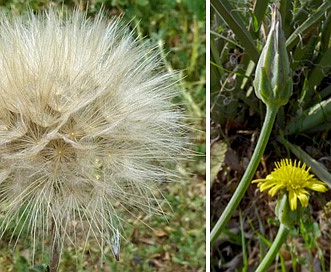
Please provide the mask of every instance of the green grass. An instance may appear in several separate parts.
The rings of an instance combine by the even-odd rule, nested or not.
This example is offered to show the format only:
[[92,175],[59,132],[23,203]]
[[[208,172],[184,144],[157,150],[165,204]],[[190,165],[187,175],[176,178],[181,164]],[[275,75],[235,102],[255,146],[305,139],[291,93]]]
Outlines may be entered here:
[[[205,265],[205,124],[204,119],[206,110],[205,81],[205,1],[173,0],[162,1],[148,0],[139,0],[135,1],[125,0],[112,1],[100,0],[84,1],[47,1],[43,0],[27,1],[13,0],[11,1],[0,1],[2,11],[6,13],[19,14],[27,12],[28,8],[38,11],[44,10],[50,5],[71,9],[76,8],[87,10],[88,16],[93,16],[102,9],[107,16],[122,16],[125,21],[129,22],[136,34],[142,40],[148,39],[149,43],[157,45],[162,53],[167,69],[180,71],[180,85],[182,92],[177,102],[182,105],[189,119],[190,135],[193,144],[192,148],[196,154],[191,160],[180,166],[181,170],[186,178],[177,183],[166,184],[163,192],[171,207],[165,204],[163,208],[168,214],[164,217],[150,216],[140,217],[141,221],[133,221],[129,219],[125,234],[126,240],[122,239],[120,261],[116,262],[110,249],[106,248],[104,258],[100,262],[100,253],[92,244],[84,253],[81,249],[76,251],[72,248],[65,249],[61,260],[60,271],[178,271],[205,271]],[[15,248],[8,244],[10,232],[0,242],[0,272],[13,271],[17,272],[30,271],[44,271],[47,258],[43,261],[36,255],[36,262],[32,269],[29,257],[32,251],[28,236],[22,235]],[[49,241],[45,241],[45,248],[49,247]]]

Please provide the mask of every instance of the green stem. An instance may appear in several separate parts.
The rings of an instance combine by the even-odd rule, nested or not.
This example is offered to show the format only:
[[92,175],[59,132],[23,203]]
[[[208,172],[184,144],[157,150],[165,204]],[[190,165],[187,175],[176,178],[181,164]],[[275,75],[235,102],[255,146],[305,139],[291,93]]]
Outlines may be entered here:
[[210,236],[211,241],[211,245],[213,245],[227,223],[243,197],[248,188],[253,177],[260,162],[270,136],[276,116],[278,111],[278,107],[271,107],[267,106],[266,114],[264,122],[261,131],[259,139],[256,146],[250,162],[237,188],[230,201],[223,212],[221,216],[212,230]]
[[285,241],[289,232],[289,230],[285,225],[281,224],[276,237],[271,246],[266,256],[265,256],[260,264],[257,269],[256,272],[262,272],[266,271],[275,258],[280,248]]

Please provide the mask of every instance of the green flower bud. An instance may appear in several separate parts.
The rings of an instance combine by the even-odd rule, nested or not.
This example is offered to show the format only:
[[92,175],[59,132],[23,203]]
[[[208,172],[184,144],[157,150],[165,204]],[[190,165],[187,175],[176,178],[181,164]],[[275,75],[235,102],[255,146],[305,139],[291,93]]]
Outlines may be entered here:
[[255,92],[258,98],[262,100],[267,106],[274,106],[279,107],[286,104],[292,94],[293,84],[291,74],[290,65],[285,43],[286,42],[284,33],[281,24],[281,17],[277,8],[274,4],[272,7],[272,22],[270,31],[268,35],[266,43],[261,54],[256,68],[254,84]]
[[277,204],[275,209],[275,213],[281,223],[287,227],[289,229],[291,229],[295,224],[299,223],[299,221],[302,216],[302,208],[301,203],[297,203],[299,207],[295,210],[292,211],[289,204],[288,197],[287,193],[283,193],[277,200]]

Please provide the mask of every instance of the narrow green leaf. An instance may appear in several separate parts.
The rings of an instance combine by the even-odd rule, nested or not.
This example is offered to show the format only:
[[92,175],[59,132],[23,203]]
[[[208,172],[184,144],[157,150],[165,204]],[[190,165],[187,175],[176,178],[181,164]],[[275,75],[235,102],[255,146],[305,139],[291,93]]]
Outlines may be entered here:
[[221,239],[227,240],[231,241],[232,244],[239,245],[241,246],[242,244],[241,239],[241,235],[236,233],[232,232],[229,230],[225,228],[224,230],[223,228]]
[[242,83],[240,87],[241,90],[245,90],[245,86],[251,82],[248,80],[252,78],[252,74],[256,71],[254,70],[255,68],[255,64],[254,62],[250,60],[246,66],[245,75],[243,79]]
[[[269,248],[272,244],[271,240],[270,242],[269,240],[259,233],[257,233],[258,236]],[[263,260],[263,255],[262,258]]]
[[309,16],[305,22],[304,22],[297,28],[295,30],[287,40],[286,45],[289,51],[298,41],[299,37],[300,37],[305,33],[315,24],[322,20],[325,15],[325,14],[331,7],[331,1],[326,1],[319,7],[317,11]]
[[331,35],[331,16],[329,15],[324,23],[323,28],[321,32],[321,51],[324,52],[329,46],[330,39]]
[[253,31],[256,32],[258,31],[259,27],[259,23],[257,19],[257,18],[253,12],[252,17],[252,22],[250,26],[253,27]]
[[44,272],[48,271],[48,269],[47,265],[43,264],[41,265],[36,265],[28,269],[30,270],[27,271],[32,272]]
[[243,222],[242,213],[240,209],[239,214],[240,225],[241,235],[241,243],[243,255],[243,266],[242,271],[244,272],[248,271],[248,258],[246,246],[245,235],[244,226]]
[[296,46],[294,51],[292,55],[294,60],[291,64],[291,67],[294,72],[299,66],[306,66],[307,62],[311,62],[311,60],[314,56],[314,54],[316,50],[316,46],[319,41],[319,39],[318,35],[319,35],[318,31],[317,31],[311,35],[308,41],[304,44],[300,43]]
[[250,58],[256,63],[259,57],[259,54],[254,42],[254,40],[244,24],[243,23],[239,13],[232,6],[227,0],[211,0],[211,5],[215,10],[224,20],[232,30],[235,33],[236,37],[241,43],[245,49]]
[[[210,66],[210,82],[211,90],[219,89],[220,85],[220,80],[222,77],[224,73],[223,69],[218,68],[223,66],[220,60],[220,53],[218,50],[218,48],[215,43],[215,40],[211,38],[210,41],[210,57],[211,61]],[[216,63],[216,65],[211,64],[213,63]]]
[[[301,25],[307,18],[311,13],[315,11],[322,5],[325,0],[302,0],[298,1],[291,1],[289,2],[294,2],[293,4],[293,8],[291,9],[293,13],[293,23],[297,25]],[[285,0],[283,1],[287,1],[289,0]]]
[[214,61],[210,61],[211,65],[212,65],[220,69],[221,70],[226,71],[228,73],[240,76],[241,77],[246,77],[246,75],[239,72],[237,72],[230,70],[225,69],[223,66],[217,65],[219,64],[212,62]]
[[268,1],[262,0],[256,0],[253,8],[253,12],[254,18],[253,16],[254,22],[253,20],[254,31],[256,32],[261,24],[262,20],[264,19],[265,15],[268,5]]
[[322,99],[323,99],[328,96],[331,95],[331,85],[328,85],[327,87],[322,90],[321,90],[319,94]]
[[293,31],[292,21],[293,19],[293,9],[294,1],[282,0],[280,0],[279,6],[279,10],[281,14],[282,20],[282,26],[285,33],[285,36],[288,37]]
[[313,106],[307,110],[298,118],[296,118],[290,121],[285,130],[287,135],[288,134],[292,134],[306,131],[322,123],[327,122],[331,119],[331,98],[328,99],[317,104]]
[[327,75],[331,68],[330,62],[331,56],[331,46],[321,57],[319,63],[317,63],[312,71],[309,76],[307,89],[306,100],[310,100],[315,88],[320,85],[321,82],[323,78]]
[[211,34],[216,36],[234,45],[239,48],[244,49],[243,46],[238,43],[234,40],[228,38],[223,35],[211,30],[210,32]]

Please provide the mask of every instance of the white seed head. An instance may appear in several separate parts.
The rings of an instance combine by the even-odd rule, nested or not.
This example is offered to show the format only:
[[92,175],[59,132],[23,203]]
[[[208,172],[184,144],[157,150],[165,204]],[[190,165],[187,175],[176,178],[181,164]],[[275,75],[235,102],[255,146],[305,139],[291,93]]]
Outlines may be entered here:
[[[137,42],[131,33],[117,20],[108,23],[101,15],[92,21],[78,11],[64,17],[58,12],[50,11],[43,15],[31,15],[27,18],[18,17],[9,19],[2,15],[0,27],[0,207],[2,215],[2,232],[8,229],[12,221],[20,222],[17,226],[27,225],[34,241],[52,232],[61,243],[68,241],[74,244],[78,233],[87,240],[94,237],[102,249],[110,233],[118,233],[122,220],[121,210],[135,215],[136,209],[146,212],[160,212],[157,186],[160,182],[172,180],[176,174],[169,165],[176,163],[185,143],[183,132],[182,115],[170,101],[177,93],[173,74],[162,72],[158,56],[153,49]],[[22,231],[18,226],[16,232]]]

